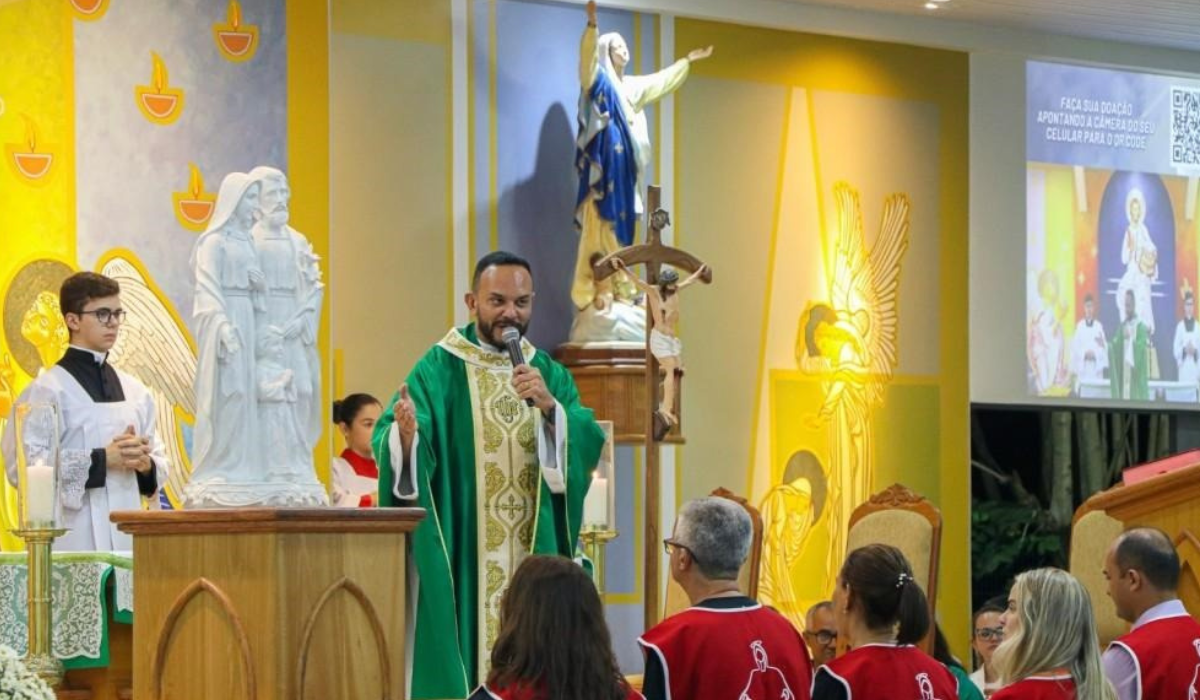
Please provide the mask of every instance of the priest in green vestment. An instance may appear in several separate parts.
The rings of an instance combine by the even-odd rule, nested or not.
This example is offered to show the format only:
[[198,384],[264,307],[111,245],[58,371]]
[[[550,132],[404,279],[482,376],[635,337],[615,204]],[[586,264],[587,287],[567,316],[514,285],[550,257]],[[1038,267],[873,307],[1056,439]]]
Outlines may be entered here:
[[1110,379],[1112,398],[1149,401],[1150,334],[1148,327],[1136,314],[1136,299],[1132,290],[1126,290],[1125,295],[1125,318],[1118,330],[1109,341],[1109,357]]
[[582,406],[570,372],[525,340],[521,341],[525,363],[514,368],[502,340],[503,329],[514,326],[524,336],[533,308],[533,281],[529,262],[510,253],[494,252],[479,260],[466,302],[474,323],[453,329],[418,362],[376,425],[373,441],[379,471],[380,506],[416,504],[429,512],[412,537],[416,626],[412,638],[411,698],[464,698],[486,678],[491,647],[497,635],[501,594],[521,560],[530,553],[572,556],[579,531],[584,498],[605,439],[589,408]]

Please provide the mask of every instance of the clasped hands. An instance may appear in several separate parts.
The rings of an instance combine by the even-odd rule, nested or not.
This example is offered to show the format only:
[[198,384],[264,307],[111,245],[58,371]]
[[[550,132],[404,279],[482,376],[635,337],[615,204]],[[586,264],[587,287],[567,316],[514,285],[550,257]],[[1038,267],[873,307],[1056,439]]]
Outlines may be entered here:
[[106,469],[115,470],[133,471],[144,474],[149,472],[153,466],[150,456],[151,449],[148,437],[136,435],[134,425],[129,425],[124,432],[116,436],[105,449]]

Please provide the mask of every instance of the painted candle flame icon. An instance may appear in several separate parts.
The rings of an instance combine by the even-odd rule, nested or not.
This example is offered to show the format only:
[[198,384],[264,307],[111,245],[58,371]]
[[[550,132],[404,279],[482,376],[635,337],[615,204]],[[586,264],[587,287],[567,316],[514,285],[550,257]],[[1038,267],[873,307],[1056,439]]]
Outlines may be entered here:
[[184,105],[184,90],[169,86],[169,74],[165,63],[157,53],[151,52],[152,64],[151,85],[135,85],[135,99],[142,114],[153,123],[164,125],[174,122],[182,113]]
[[43,144],[40,152],[38,148],[38,133],[36,124],[32,118],[24,114],[20,114],[25,124],[25,142],[16,144],[10,143],[5,145],[7,159],[14,168],[19,177],[33,184],[42,184],[43,179],[50,173],[54,157],[50,149]]
[[257,25],[244,25],[240,4],[235,0],[230,0],[227,10],[227,21],[223,23],[217,23],[213,25],[213,36],[218,49],[227,60],[234,62],[244,62],[250,60],[255,55],[258,45],[259,31]]
[[191,231],[203,232],[214,209],[216,196],[204,191],[204,183],[199,168],[193,163],[189,163],[190,173],[188,190],[184,192],[176,192],[172,193],[175,214],[180,224]]
[[95,21],[99,19],[106,13],[109,4],[109,0],[70,0],[70,5],[76,17],[79,19],[87,21]]

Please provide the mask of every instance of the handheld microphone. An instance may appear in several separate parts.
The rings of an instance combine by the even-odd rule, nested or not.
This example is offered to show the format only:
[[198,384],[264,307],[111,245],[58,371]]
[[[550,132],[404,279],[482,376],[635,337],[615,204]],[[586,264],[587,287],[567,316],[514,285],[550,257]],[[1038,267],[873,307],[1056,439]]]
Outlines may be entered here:
[[[508,326],[503,329],[502,333],[502,337],[514,368],[525,363],[521,346],[521,333],[516,327]],[[532,398],[525,398],[526,405],[531,407],[534,405]]]

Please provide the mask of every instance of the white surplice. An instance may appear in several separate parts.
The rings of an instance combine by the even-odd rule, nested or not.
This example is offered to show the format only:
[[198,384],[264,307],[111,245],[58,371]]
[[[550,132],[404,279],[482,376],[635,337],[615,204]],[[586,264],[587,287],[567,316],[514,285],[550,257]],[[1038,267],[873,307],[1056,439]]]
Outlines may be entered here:
[[[97,403],[68,371],[56,365],[43,373],[23,391],[17,403],[49,402],[58,404],[60,412],[61,485],[60,494],[62,522],[70,531],[55,541],[53,549],[63,551],[99,551],[132,550],[131,536],[121,532],[108,519],[112,511],[141,509],[141,499],[135,471],[108,469],[104,488],[84,489],[90,470],[92,449],[106,447],[131,424],[136,434],[150,438],[151,454],[160,487],[167,482],[169,465],[165,449],[156,433],[154,401],[146,387],[130,375],[117,371],[125,397],[124,401]],[[17,484],[16,431],[15,414],[10,416],[1,442],[7,475],[11,484]]]
[[1192,385],[1196,385],[1200,380],[1200,366],[1195,353],[1189,353],[1188,357],[1184,357],[1185,348],[1190,344],[1193,351],[1200,350],[1200,324],[1193,320],[1191,330],[1188,330],[1186,320],[1181,320],[1178,324],[1174,335],[1173,352],[1178,368],[1178,381]]
[[1101,323],[1097,320],[1093,319],[1089,326],[1087,319],[1082,319],[1078,323],[1071,341],[1071,369],[1078,380],[1089,381],[1102,380],[1104,371],[1108,366],[1108,355],[1106,337]]

